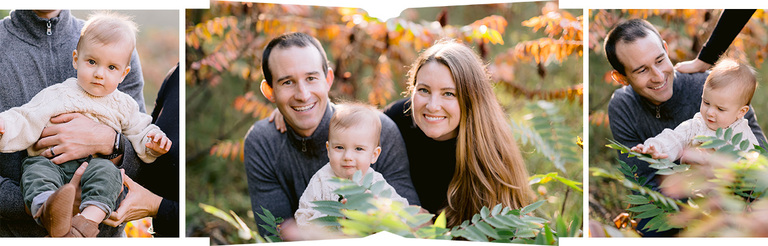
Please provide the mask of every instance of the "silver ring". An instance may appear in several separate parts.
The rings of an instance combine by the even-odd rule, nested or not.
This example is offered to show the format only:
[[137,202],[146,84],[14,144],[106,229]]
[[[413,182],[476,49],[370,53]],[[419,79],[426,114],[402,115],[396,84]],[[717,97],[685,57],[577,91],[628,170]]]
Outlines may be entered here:
[[51,147],[50,151],[52,156],[55,156],[54,150],[55,146],[54,146],[52,147]]

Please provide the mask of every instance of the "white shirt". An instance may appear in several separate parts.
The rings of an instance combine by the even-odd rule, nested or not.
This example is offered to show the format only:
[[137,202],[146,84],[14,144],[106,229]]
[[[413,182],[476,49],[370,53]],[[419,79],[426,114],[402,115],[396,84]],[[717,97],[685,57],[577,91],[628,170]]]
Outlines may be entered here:
[[[693,118],[683,122],[673,130],[667,128],[655,137],[647,139],[643,144],[647,146],[654,146],[656,150],[668,155],[669,161],[674,161],[680,158],[685,147],[695,147],[700,145],[704,142],[695,139],[696,136],[716,136],[716,131],[708,128],[700,112],[695,114]],[[753,145],[759,144],[746,119],[740,117],[726,129],[733,129],[733,135],[742,133],[742,140],[749,140],[750,144],[749,149],[753,149]],[[732,143],[737,146],[739,143]]]
[[[310,221],[314,219],[326,216],[326,215],[314,209],[315,205],[311,202],[316,201],[327,200],[338,201],[340,196],[332,192],[342,186],[340,184],[330,181],[335,175],[329,163],[325,165],[312,176],[307,187],[299,200],[299,207],[294,216],[298,226],[303,227],[309,225]],[[372,183],[383,181],[385,185],[384,190],[388,189],[391,191],[389,199],[400,202],[407,206],[409,201],[397,194],[395,190],[389,185],[380,173],[369,167],[367,172],[373,174],[373,179]]]

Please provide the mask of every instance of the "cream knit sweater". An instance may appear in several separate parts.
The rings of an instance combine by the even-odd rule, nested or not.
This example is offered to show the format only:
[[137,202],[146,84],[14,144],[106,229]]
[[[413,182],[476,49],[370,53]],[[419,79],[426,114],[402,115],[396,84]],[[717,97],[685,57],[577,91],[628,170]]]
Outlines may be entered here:
[[52,125],[50,118],[65,113],[77,112],[119,131],[129,140],[140,159],[147,163],[154,162],[159,155],[145,146],[151,140],[146,135],[151,132],[163,133],[156,125],[151,124],[151,116],[140,112],[138,105],[134,99],[125,93],[116,90],[108,95],[101,97],[92,96],[82,89],[77,83],[76,78],[70,78],[63,82],[47,87],[38,93],[27,103],[19,107],[15,107],[0,113],[0,117],[3,121],[5,126],[5,132],[0,138],[0,152],[9,153],[27,149],[29,156],[38,156],[43,150],[35,151],[31,147],[39,138],[43,129],[47,126]]
[[[680,158],[682,154],[682,150],[686,147],[696,147],[704,143],[695,139],[696,136],[715,136],[717,132],[708,128],[700,112],[695,114],[693,118],[683,122],[673,130],[666,128],[660,134],[655,137],[647,139],[644,143],[645,146],[652,145],[662,153],[667,154],[670,161],[674,161]],[[759,145],[759,144],[746,119],[739,118],[727,128],[733,129],[733,135],[742,133],[742,140],[749,140],[751,146],[747,149],[753,149],[752,145]],[[739,143],[734,144],[738,146]]]
[[[299,206],[294,215],[297,225],[301,228],[307,228],[311,220],[326,216],[326,215],[319,211],[314,209],[315,205],[311,202],[326,200],[337,201],[340,197],[334,191],[342,186],[329,180],[336,176],[335,175],[329,163],[315,173],[310,180],[305,191],[300,198],[299,202]],[[393,187],[389,185],[380,173],[369,167],[368,172],[373,172],[373,177],[372,182],[384,181],[384,189],[388,189],[391,191],[389,199],[393,201],[397,201],[407,206],[408,201],[397,193]]]

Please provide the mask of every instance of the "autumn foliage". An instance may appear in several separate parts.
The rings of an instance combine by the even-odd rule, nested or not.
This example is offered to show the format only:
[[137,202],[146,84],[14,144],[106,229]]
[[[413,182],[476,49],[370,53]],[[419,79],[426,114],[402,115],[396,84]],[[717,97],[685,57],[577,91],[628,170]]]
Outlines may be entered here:
[[[187,81],[189,86],[215,87],[224,82],[224,75],[245,81],[243,94],[235,97],[231,107],[258,120],[267,116],[274,109],[256,90],[262,77],[259,65],[263,48],[270,39],[287,32],[304,32],[316,37],[324,43],[336,77],[330,98],[363,99],[369,103],[381,107],[398,98],[405,87],[404,80],[406,69],[420,51],[442,38],[455,38],[477,48],[484,59],[491,61],[488,66],[494,81],[505,83],[510,93],[530,99],[556,100],[561,99],[582,103],[583,91],[579,77],[568,86],[561,88],[533,88],[515,78],[516,66],[527,63],[535,63],[540,77],[546,77],[546,65],[550,63],[560,63],[569,57],[582,55],[582,16],[576,17],[567,12],[558,10],[555,4],[547,4],[542,9],[543,14],[515,24],[531,28],[533,32],[542,31],[546,36],[534,40],[522,41],[491,58],[489,52],[489,46],[506,44],[504,36],[509,24],[504,17],[497,15],[486,16],[467,25],[454,25],[438,22],[416,22],[398,18],[382,21],[369,16],[362,9],[346,8],[321,8],[306,6],[243,3],[222,3],[216,7],[230,11],[233,16],[220,16],[188,27],[186,34],[188,64]],[[211,148],[210,153],[227,158],[239,159],[241,144],[222,139]],[[189,99],[195,100],[200,92],[193,90]]]

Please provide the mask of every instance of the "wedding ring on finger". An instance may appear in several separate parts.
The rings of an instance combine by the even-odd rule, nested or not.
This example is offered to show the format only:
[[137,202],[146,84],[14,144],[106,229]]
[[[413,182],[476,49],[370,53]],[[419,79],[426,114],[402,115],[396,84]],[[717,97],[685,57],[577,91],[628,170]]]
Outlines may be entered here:
[[51,156],[56,156],[56,153],[55,155],[54,150],[55,146],[51,147],[50,150]]

